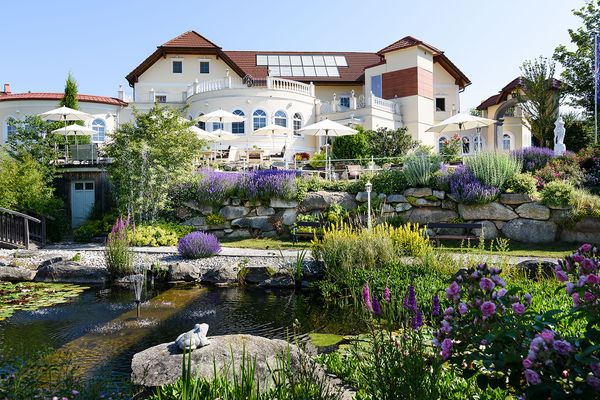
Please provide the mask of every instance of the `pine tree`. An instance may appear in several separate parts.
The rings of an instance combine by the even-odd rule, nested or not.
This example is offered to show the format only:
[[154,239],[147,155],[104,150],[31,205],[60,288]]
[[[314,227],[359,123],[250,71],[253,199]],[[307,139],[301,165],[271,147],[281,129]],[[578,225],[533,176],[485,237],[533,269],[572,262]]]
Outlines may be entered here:
[[68,107],[74,109],[79,109],[77,99],[77,84],[72,74],[69,72],[66,83],[63,97],[59,105]]

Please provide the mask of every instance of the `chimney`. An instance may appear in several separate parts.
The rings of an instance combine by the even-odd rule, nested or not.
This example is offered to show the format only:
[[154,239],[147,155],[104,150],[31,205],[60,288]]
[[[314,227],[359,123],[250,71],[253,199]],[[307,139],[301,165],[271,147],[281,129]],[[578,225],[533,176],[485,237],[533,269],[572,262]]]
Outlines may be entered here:
[[13,92],[11,92],[10,84],[5,82],[3,91],[1,93],[4,95],[9,95]]
[[120,84],[119,86],[118,93],[118,98],[121,100],[125,100],[124,97],[124,92],[123,85]]

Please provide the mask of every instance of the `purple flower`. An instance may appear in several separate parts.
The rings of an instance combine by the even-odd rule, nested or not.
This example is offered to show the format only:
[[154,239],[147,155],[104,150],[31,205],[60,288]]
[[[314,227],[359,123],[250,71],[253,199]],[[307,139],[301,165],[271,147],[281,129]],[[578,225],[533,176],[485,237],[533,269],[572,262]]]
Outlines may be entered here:
[[488,317],[494,314],[496,310],[496,306],[493,302],[489,301],[485,301],[481,306],[480,309],[484,316],[484,317]]
[[213,256],[219,253],[221,250],[220,244],[218,238],[213,234],[196,231],[188,234],[181,238],[178,244],[178,251],[181,256],[185,258],[192,259],[203,258]]
[[80,392],[74,389],[71,391],[71,393],[73,396],[77,396],[81,393]]
[[451,316],[454,312],[454,311],[453,307],[447,307],[444,311],[444,315],[447,316]]
[[555,335],[553,331],[546,329],[545,329],[538,335],[547,343],[551,343],[554,341],[554,337]]
[[592,292],[586,291],[584,294],[584,301],[588,303],[592,303],[595,301],[596,297],[596,296],[591,293]]
[[568,281],[568,277],[566,273],[564,271],[558,270],[556,271],[555,272],[556,276],[559,281],[564,282]]
[[593,375],[588,375],[586,378],[586,383],[592,387],[595,391],[600,392],[600,379]]
[[537,372],[534,371],[530,369],[526,369],[525,372],[525,378],[527,382],[531,385],[536,385],[541,383],[541,381],[540,377]]
[[415,290],[413,285],[409,285],[408,287],[407,294],[405,297],[403,304],[403,307],[407,310],[411,311],[416,312],[417,309],[416,298]]
[[373,314],[377,316],[381,315],[381,306],[379,301],[377,298],[373,298],[372,300],[372,304]]
[[366,282],[363,287],[362,293],[363,299],[363,301],[366,307],[369,311],[373,311],[373,307],[371,299],[369,286],[367,282]]
[[562,340],[557,340],[553,343],[553,347],[556,352],[560,355],[565,356],[569,354],[572,350],[572,348],[571,344],[566,341]]
[[416,330],[423,325],[422,314],[422,313],[420,309],[417,309],[415,316],[411,318],[411,326],[413,330]]
[[585,258],[581,263],[581,267],[584,273],[588,273],[593,272],[596,268],[596,266],[593,260],[589,258]]
[[492,201],[498,196],[499,190],[494,187],[482,184],[468,168],[462,165],[453,170],[455,171],[448,174],[448,183],[451,196],[456,199],[456,200],[465,204],[483,204]]
[[485,291],[492,291],[495,286],[494,282],[491,280],[487,278],[482,278],[479,284],[480,288]]
[[441,345],[442,355],[443,359],[446,360],[450,357],[453,344],[451,339],[447,338],[442,341]]
[[554,151],[552,149],[540,147],[534,147],[533,146],[515,150],[511,153],[517,159],[522,161],[523,170],[527,172],[534,172],[538,170],[543,168],[549,161],[555,157]]
[[573,293],[572,296],[572,298],[574,306],[579,306],[580,302],[580,295],[577,293]]
[[448,321],[444,320],[443,320],[441,324],[441,328],[440,330],[444,333],[449,333],[453,330],[452,329]]
[[[544,340],[541,336],[537,336],[531,341],[530,346],[530,350],[534,352],[534,353],[540,351],[544,345]],[[531,357],[529,357],[533,359],[535,358]]]
[[590,365],[590,367],[592,371],[596,376],[600,377],[600,362],[598,362]]
[[497,291],[499,292],[496,292],[497,299],[498,298],[500,298],[504,296],[507,292],[508,291],[504,288],[501,289]]
[[384,289],[383,294],[383,298],[386,302],[390,302],[391,296],[391,294],[390,289],[386,286]]
[[465,315],[463,314],[467,313],[468,309],[467,305],[465,303],[461,302],[458,306],[458,311],[461,315]]
[[569,295],[571,295],[573,293],[574,289],[574,284],[571,282],[567,282],[566,285],[566,290]]
[[525,358],[522,363],[522,364],[525,369],[529,369],[532,366],[533,362],[531,359],[527,358]]
[[524,314],[525,310],[525,306],[521,303],[516,302],[518,303],[513,303],[512,306],[513,311],[518,315],[520,315]]
[[457,282],[453,281],[450,285],[446,290],[446,295],[449,300],[456,300],[460,297],[459,292],[460,294],[461,289]]
[[437,293],[433,296],[432,303],[432,316],[439,316],[441,307],[440,304],[440,302],[438,294]]
[[594,274],[591,274],[587,276],[587,278],[586,282],[591,285],[594,285],[600,283],[600,277]]
[[524,296],[525,303],[529,305],[532,303],[532,297],[530,293],[526,293]]
[[585,252],[589,252],[592,248],[592,245],[588,243],[584,244],[579,248],[579,251],[585,253]]
[[504,288],[506,285],[506,283],[501,277],[497,276],[493,276],[492,279],[496,284],[497,285]]

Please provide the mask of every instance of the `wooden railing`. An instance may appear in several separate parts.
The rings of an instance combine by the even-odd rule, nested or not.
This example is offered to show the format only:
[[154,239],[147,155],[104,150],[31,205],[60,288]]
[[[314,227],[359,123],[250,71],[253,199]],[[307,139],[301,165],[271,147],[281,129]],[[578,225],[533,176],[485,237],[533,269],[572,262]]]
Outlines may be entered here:
[[7,245],[11,247],[23,247],[28,250],[30,244],[30,240],[34,240],[45,244],[45,220],[42,218],[41,220],[25,214],[3,208],[0,208],[0,245]]

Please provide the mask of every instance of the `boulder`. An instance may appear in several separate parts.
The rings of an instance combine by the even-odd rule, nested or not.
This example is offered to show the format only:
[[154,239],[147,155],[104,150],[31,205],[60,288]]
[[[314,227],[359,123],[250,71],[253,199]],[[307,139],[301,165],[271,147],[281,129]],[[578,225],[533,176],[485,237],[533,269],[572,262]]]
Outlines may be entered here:
[[56,263],[40,267],[35,276],[35,281],[48,282],[76,283],[85,284],[104,284],[108,282],[110,277],[108,270],[102,267],[95,267],[83,265],[73,261],[62,261]]
[[458,211],[462,219],[467,221],[478,220],[501,220],[508,221],[517,218],[518,216],[512,209],[496,202],[480,205],[467,205],[460,203],[458,205]]
[[37,271],[26,268],[14,266],[0,266],[0,281],[16,282],[31,281],[33,280]]
[[270,202],[270,206],[274,208],[295,208],[298,206],[298,202],[295,200],[285,200],[277,198],[273,198]]
[[[362,203],[367,202],[369,197],[367,192],[363,191],[364,192],[358,192],[355,197],[356,201]],[[371,201],[373,201],[376,197],[377,199],[377,193],[373,192],[370,193]]]
[[555,241],[558,229],[556,223],[549,221],[543,221],[519,218],[507,222],[501,229],[503,234],[510,239],[526,243],[542,243]]
[[235,229],[237,230],[233,230],[230,234],[224,231],[226,237],[229,238],[248,238],[252,237],[252,235],[250,231],[246,229]]
[[168,266],[168,281],[198,281],[201,277],[203,271],[201,267],[190,262],[179,262]]
[[270,216],[258,216],[256,217],[245,217],[231,221],[231,225],[234,227],[258,229],[262,231],[270,231],[274,230],[274,228],[270,221]]
[[291,288],[295,287],[295,280],[291,275],[287,274],[278,274],[278,275],[265,280],[259,284],[260,287],[283,288]]
[[46,259],[39,264],[38,268],[41,267],[47,266],[58,262],[64,261],[63,257],[61,256],[57,256],[55,257],[51,257]]
[[525,218],[539,220],[548,220],[550,217],[550,209],[542,204],[531,202],[533,203],[525,203],[517,207],[515,211],[520,217]]
[[304,260],[302,268],[302,277],[304,280],[311,281],[319,280],[323,279],[325,272],[324,264],[322,262],[314,260]]
[[561,240],[568,242],[588,243],[600,245],[600,219],[590,217],[586,217],[576,223],[575,225],[564,230],[561,235]]
[[396,212],[403,212],[411,209],[412,207],[412,205],[408,203],[400,203],[396,204],[396,209],[395,207]]
[[409,188],[405,190],[404,195],[404,196],[409,197],[409,196],[414,197],[425,197],[432,196],[433,192],[431,188]]
[[449,199],[447,199],[443,201],[441,207],[444,209],[452,210],[456,211],[457,209],[457,203],[448,198]]
[[407,222],[419,223],[420,224],[425,224],[433,222],[435,223],[446,222],[454,218],[458,218],[458,214],[451,210],[445,210],[436,208],[421,207],[417,208],[412,208],[403,215]]
[[445,197],[445,192],[441,190],[433,190],[432,193],[433,196],[441,200],[443,200]]
[[236,206],[242,205],[241,204],[241,199],[239,198],[231,198],[231,205]]
[[200,278],[201,282],[210,283],[219,286],[225,286],[234,285],[239,283],[239,273],[240,269],[238,264],[234,263],[233,265],[224,264],[215,266],[204,271]]
[[287,226],[293,225],[296,221],[297,215],[297,211],[294,209],[287,209],[283,212],[282,217],[282,223]]
[[515,193],[502,193],[500,196],[500,202],[504,204],[513,205],[521,205],[521,204],[533,202],[535,200],[531,196],[527,194]]
[[546,279],[555,277],[554,270],[558,264],[555,262],[544,260],[537,260],[533,259],[519,262],[516,266],[517,269],[522,269],[527,277],[530,279],[535,279],[542,278]]
[[259,216],[268,216],[276,214],[274,208],[270,207],[266,207],[260,206],[256,208],[256,215]]
[[204,217],[195,217],[186,220],[181,224],[191,226],[197,229],[204,228],[206,225],[206,221]]
[[227,220],[231,220],[240,218],[246,215],[247,215],[250,210],[248,208],[241,206],[226,206],[220,209],[219,213],[220,215]]
[[13,253],[13,257],[16,258],[38,258],[43,256],[42,252],[38,250],[32,249],[28,249],[30,250],[18,250]]
[[317,210],[322,211],[326,210],[331,204],[339,204],[346,209],[352,209],[357,207],[355,196],[346,192],[338,192],[318,191],[316,192],[311,192],[307,193],[304,199],[300,203],[298,208],[302,212],[308,212]]
[[[269,339],[257,336],[239,334],[209,337],[210,344],[188,353],[191,358],[191,375],[209,379],[213,378],[215,364],[218,371],[223,371],[225,366],[231,366],[232,362],[237,366],[241,365],[244,352],[246,359],[256,360],[255,379],[262,384],[269,384],[269,367],[272,369],[276,368],[278,355],[289,351],[293,359],[292,365],[297,364],[299,352],[297,347],[279,339]],[[134,355],[131,363],[132,372],[131,379],[133,384],[149,387],[155,387],[175,382],[182,374],[182,353],[174,342],[160,344],[147,349]],[[229,379],[233,379],[230,371]]]
[[201,212],[203,214],[208,214],[212,213],[213,209],[212,205],[208,204],[199,204],[193,201],[188,201],[183,203],[184,206],[190,209]]
[[386,213],[392,213],[395,211],[395,207],[392,206],[392,205],[385,203],[386,204],[382,204],[381,208],[381,212]]
[[483,237],[487,240],[491,240],[497,238],[499,235],[498,229],[495,224],[491,221],[479,221],[482,225],[481,229],[477,228],[473,229],[473,235],[479,237],[481,236],[483,230]]
[[377,194],[379,195],[377,196],[379,200],[384,201],[382,202],[386,201],[387,197],[388,196],[384,193],[379,193],[381,194]]
[[253,284],[258,284],[274,276],[278,272],[278,267],[274,266],[255,266],[253,267],[247,267],[241,270],[242,277],[245,282]]
[[407,202],[407,200],[405,196],[400,194],[392,194],[387,197],[387,202],[390,203],[398,203]]
[[441,205],[441,201],[437,200],[432,200],[424,198],[416,198],[410,203],[414,206],[421,207],[438,207]]

